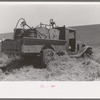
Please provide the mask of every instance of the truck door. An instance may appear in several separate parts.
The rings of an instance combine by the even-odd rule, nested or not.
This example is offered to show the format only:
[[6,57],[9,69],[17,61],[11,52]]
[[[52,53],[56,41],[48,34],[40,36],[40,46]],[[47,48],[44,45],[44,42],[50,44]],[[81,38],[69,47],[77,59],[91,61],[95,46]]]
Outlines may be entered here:
[[74,30],[69,30],[69,51],[71,52],[75,52],[76,46],[76,35]]

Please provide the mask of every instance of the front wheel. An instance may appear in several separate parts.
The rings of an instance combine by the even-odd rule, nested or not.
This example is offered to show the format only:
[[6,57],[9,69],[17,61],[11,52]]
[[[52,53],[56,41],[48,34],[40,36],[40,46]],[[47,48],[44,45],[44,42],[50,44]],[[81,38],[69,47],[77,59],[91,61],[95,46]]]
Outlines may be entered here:
[[43,52],[42,59],[43,65],[47,67],[49,63],[50,62],[54,60],[55,52],[51,49],[45,49]]
[[93,53],[92,48],[88,48],[84,53],[83,56],[86,57],[91,58]]

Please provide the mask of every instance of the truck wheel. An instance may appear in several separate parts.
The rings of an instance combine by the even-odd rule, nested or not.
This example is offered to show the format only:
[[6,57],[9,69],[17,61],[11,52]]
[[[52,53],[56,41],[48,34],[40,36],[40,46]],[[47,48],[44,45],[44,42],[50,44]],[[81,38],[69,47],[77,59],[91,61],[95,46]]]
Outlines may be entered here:
[[92,49],[90,48],[88,48],[84,54],[84,58],[85,57],[91,58],[93,53]]
[[51,49],[45,49],[43,52],[42,58],[43,66],[47,67],[49,63],[50,62],[54,60],[55,52]]

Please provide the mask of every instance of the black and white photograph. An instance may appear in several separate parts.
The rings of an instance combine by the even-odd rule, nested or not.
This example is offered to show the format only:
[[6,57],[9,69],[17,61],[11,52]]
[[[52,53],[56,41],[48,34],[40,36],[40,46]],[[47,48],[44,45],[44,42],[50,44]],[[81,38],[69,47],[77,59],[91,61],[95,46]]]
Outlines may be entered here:
[[[0,81],[100,81],[100,3],[96,4],[82,4],[75,3],[77,4],[57,3],[33,3],[35,2],[29,3],[10,3],[12,2],[6,3],[2,3],[1,1],[0,6]],[[52,85],[53,88],[56,85]],[[42,84],[41,87],[43,87]]]

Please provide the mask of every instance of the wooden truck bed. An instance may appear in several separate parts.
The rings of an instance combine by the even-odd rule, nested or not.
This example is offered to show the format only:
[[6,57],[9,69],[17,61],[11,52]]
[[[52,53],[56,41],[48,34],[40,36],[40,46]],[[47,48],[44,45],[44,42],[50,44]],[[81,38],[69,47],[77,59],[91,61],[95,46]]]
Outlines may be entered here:
[[2,51],[7,54],[13,54],[28,53],[40,53],[41,49],[46,45],[49,45],[54,47],[54,49],[59,49],[57,48],[62,49],[63,49],[63,46],[65,48],[66,41],[64,40],[51,40],[47,39],[49,40],[43,39],[36,39],[28,37],[26,38],[24,38],[20,40],[11,40],[9,39],[8,41],[8,39],[2,42]]

